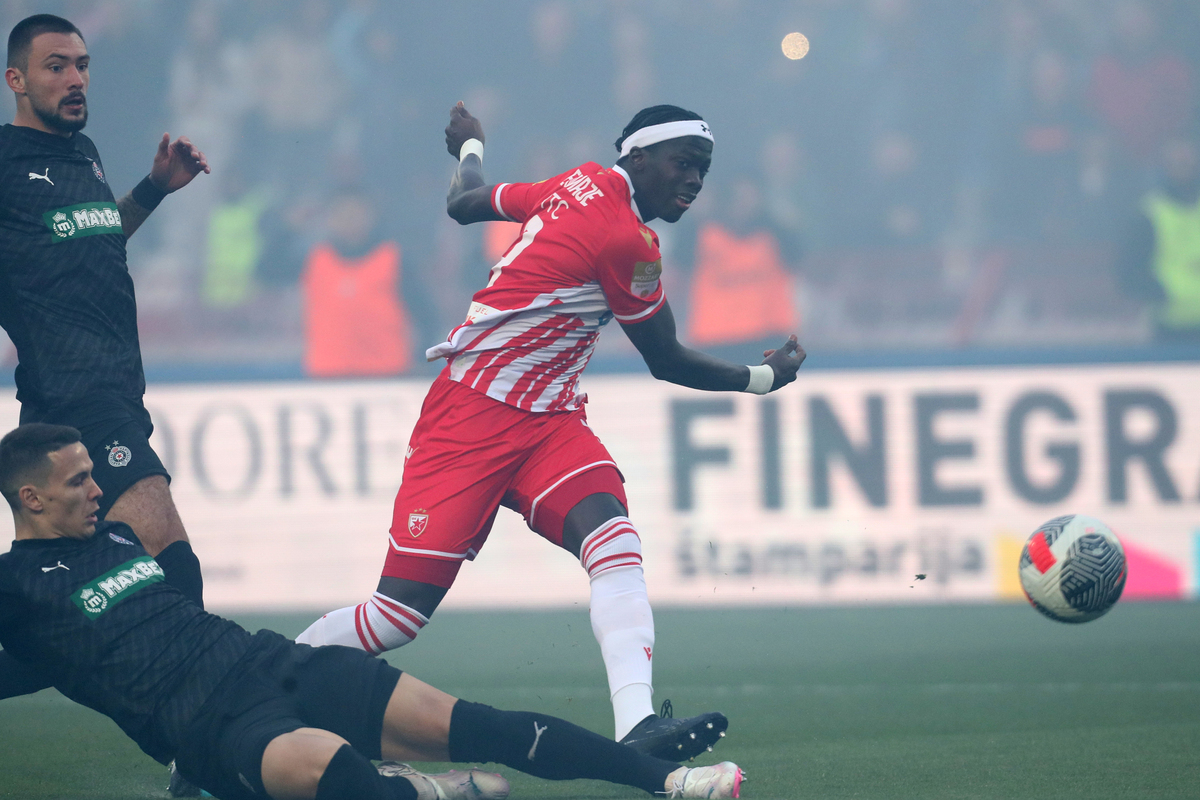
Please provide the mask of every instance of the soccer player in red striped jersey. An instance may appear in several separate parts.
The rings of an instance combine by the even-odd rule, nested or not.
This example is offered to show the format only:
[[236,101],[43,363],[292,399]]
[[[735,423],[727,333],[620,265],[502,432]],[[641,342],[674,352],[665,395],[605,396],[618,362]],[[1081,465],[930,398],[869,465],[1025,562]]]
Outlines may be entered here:
[[482,170],[484,136],[481,124],[459,102],[446,129],[447,149],[460,160],[447,197],[448,214],[461,224],[501,219],[522,223],[521,236],[492,268],[487,285],[474,295],[466,319],[426,356],[448,362],[427,396],[409,444],[402,483],[395,502],[390,547],[377,590],[369,601],[325,614],[297,639],[310,644],[343,644],[378,653],[409,643],[429,620],[465,561],[477,556],[501,504],[520,512],[534,531],[578,557],[591,582],[591,620],[607,670],[617,738],[647,754],[678,759],[701,753],[723,736],[728,721],[718,712],[677,720],[654,715],[652,700],[653,619],[644,581],[639,533],[628,516],[622,479],[610,454],[588,427],[577,383],[603,327],[615,317],[658,379],[701,390],[767,393],[794,381],[805,354],[794,335],[755,366],[738,365],[686,348],[677,341],[675,321],[659,280],[662,264],[657,237],[647,221],[678,221],[699,193],[712,158],[713,136],[700,115],[674,106],[656,106],[639,111],[615,144],[621,155],[613,168],[590,162],[542,182],[486,184]]

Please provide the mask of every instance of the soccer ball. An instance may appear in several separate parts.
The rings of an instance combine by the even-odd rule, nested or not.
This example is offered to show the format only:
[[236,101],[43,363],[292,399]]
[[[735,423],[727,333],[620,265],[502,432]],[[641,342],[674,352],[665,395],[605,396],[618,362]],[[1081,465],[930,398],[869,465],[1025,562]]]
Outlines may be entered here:
[[1125,584],[1127,571],[1125,554],[1120,541],[1104,523],[1094,518],[1081,515],[1067,515],[1047,521],[1028,539],[1022,551],[1019,566],[1020,580],[1027,599],[1042,614],[1060,622],[1081,623],[1101,617],[1118,601]]

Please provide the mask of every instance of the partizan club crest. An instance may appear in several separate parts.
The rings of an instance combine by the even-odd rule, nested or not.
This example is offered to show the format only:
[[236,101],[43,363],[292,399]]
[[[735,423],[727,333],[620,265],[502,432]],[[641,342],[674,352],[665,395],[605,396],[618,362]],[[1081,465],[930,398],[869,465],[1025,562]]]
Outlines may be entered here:
[[100,181],[104,182],[105,180],[104,175],[98,163],[94,160],[91,162],[93,171],[95,175]]
[[408,531],[413,538],[417,538],[424,533],[428,525],[429,517],[427,510],[423,509],[418,509],[409,515],[408,522]]
[[106,450],[108,450],[108,463],[113,467],[123,467],[129,464],[132,455],[130,450],[126,446],[120,445],[115,439],[112,445],[106,445]]

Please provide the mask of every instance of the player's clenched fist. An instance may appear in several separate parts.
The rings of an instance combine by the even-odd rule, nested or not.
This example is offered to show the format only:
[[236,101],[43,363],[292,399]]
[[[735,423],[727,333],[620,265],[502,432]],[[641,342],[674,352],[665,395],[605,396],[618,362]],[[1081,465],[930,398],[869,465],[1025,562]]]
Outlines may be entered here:
[[793,333],[781,348],[765,350],[763,364],[771,366],[775,373],[775,380],[770,390],[775,391],[795,380],[799,369],[806,357],[806,351],[799,345],[797,337]]
[[482,144],[485,140],[481,123],[466,110],[463,102],[459,101],[451,110],[450,122],[445,129],[447,150],[455,159],[459,158],[462,145],[469,139],[478,139]]

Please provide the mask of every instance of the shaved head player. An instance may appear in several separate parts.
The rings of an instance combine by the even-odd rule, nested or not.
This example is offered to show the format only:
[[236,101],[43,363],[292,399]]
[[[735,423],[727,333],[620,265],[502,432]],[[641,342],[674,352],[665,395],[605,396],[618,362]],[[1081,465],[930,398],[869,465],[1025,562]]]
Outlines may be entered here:
[[[96,465],[95,478],[104,492],[97,512],[100,518],[125,522],[135,529],[147,549],[195,603],[202,603],[202,574],[168,489],[168,473],[148,442],[153,426],[142,401],[145,385],[138,335],[134,289],[126,263],[126,242],[167,194],[187,185],[198,173],[210,171],[204,157],[186,138],[161,138],[148,176],[120,200],[113,198],[96,146],[81,132],[87,123],[90,56],[80,31],[70,21],[44,13],[23,19],[10,31],[5,79],[17,102],[13,124],[0,127],[0,322],[17,348],[16,380],[21,420],[67,424],[82,431],[83,443]],[[44,675],[29,672],[5,652],[0,652],[0,698],[36,691],[47,685]]]
[[475,294],[465,321],[426,356],[448,362],[427,396],[409,444],[402,483],[395,502],[391,544],[376,593],[368,602],[331,612],[313,624],[297,641],[349,645],[377,653],[409,643],[427,622],[463,565],[480,551],[500,505],[519,511],[533,530],[578,558],[591,581],[591,621],[607,669],[617,740],[661,758],[692,757],[717,742],[728,722],[713,712],[679,720],[656,717],[652,703],[653,619],[643,574],[639,533],[628,515],[623,480],[611,455],[589,428],[577,383],[603,326],[615,317],[658,379],[701,390],[767,393],[792,382],[804,357],[794,335],[754,367],[730,363],[684,347],[676,339],[676,325],[659,280],[662,265],[657,236],[645,223],[655,219],[677,222],[700,192],[711,161],[713,135],[699,115],[674,106],[657,106],[638,112],[616,143],[620,156],[612,168],[589,162],[543,182],[487,185],[482,174],[483,126],[459,103],[452,111],[445,138],[449,152],[460,160],[448,197],[448,214],[461,224],[492,220],[521,222],[521,236],[492,268],[486,287]]

